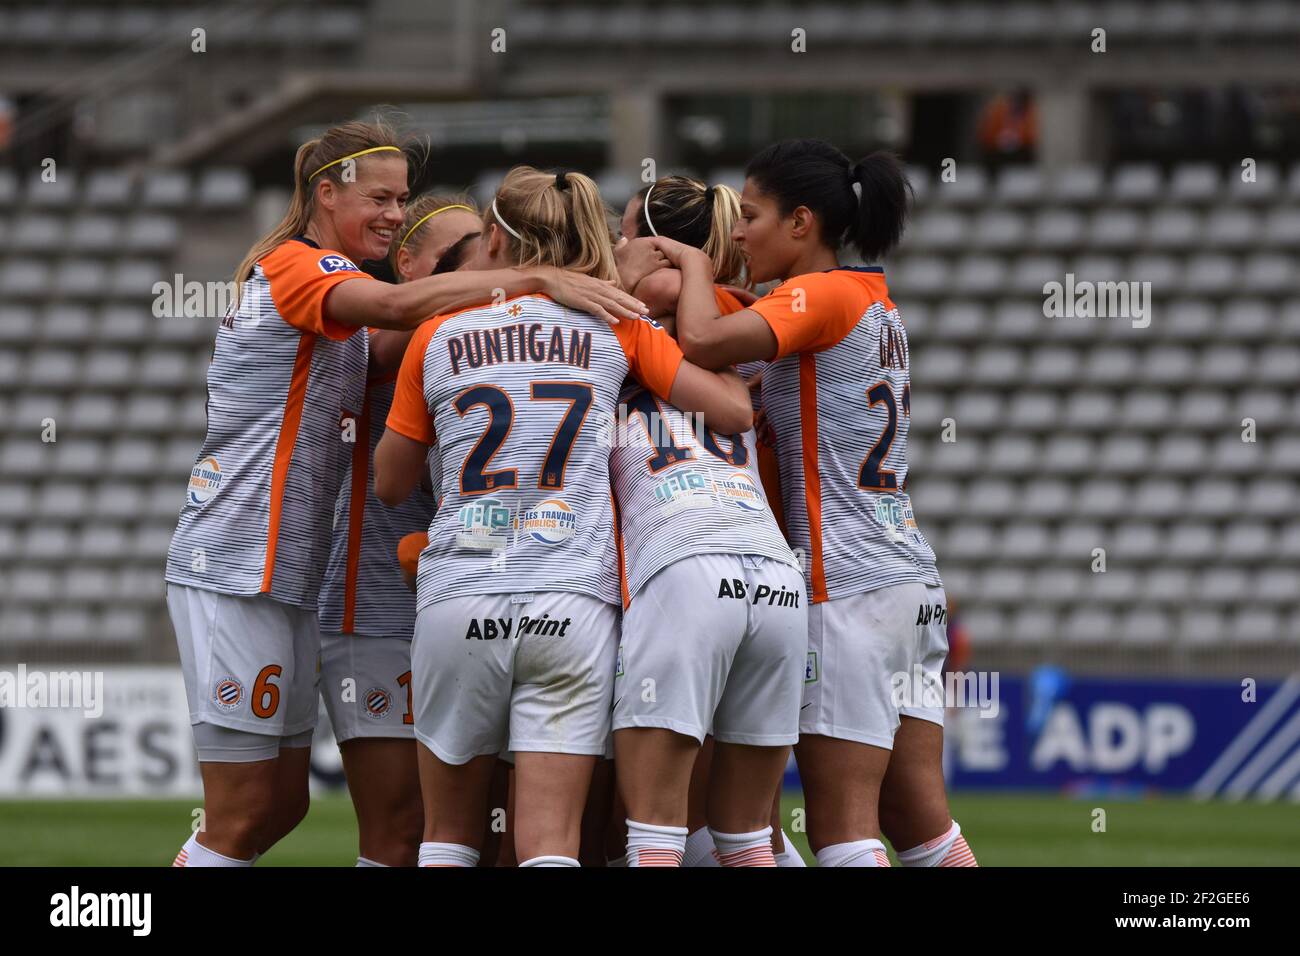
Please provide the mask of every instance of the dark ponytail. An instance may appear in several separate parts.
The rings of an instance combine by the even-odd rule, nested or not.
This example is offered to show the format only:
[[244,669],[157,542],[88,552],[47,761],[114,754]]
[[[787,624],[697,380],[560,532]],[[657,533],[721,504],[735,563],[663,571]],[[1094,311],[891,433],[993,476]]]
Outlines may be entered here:
[[878,150],[855,164],[841,151],[823,140],[807,139],[781,141],[765,148],[752,158],[745,171],[746,177],[754,180],[760,191],[775,198],[784,216],[805,205],[820,221],[823,241],[834,250],[846,243],[855,246],[866,262],[876,261],[887,255],[901,240],[907,218],[912,187],[896,155]]

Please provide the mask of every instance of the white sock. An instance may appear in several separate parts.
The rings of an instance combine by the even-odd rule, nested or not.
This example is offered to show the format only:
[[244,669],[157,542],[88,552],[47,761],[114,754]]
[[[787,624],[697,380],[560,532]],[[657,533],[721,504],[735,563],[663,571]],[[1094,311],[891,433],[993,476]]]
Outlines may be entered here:
[[722,833],[710,827],[709,831],[717,850],[720,865],[724,867],[775,867],[776,865],[771,845],[772,827],[769,825],[760,830],[749,833],[735,834]]
[[358,867],[387,867],[387,864],[383,864],[362,856],[358,856],[355,866]]
[[628,867],[680,867],[683,860],[688,832],[686,827],[645,824],[628,819],[626,823],[628,830],[626,859]]
[[576,868],[580,866],[579,861],[573,858],[556,855],[548,855],[531,858],[519,864],[520,868],[527,867],[565,867]]
[[258,855],[246,860],[239,860],[224,856],[198,843],[196,834],[192,834],[180,850],[172,865],[174,867],[251,867]]
[[714,842],[707,827],[702,827],[687,837],[683,862],[684,867],[720,867]]
[[869,839],[826,846],[815,855],[820,867],[891,867],[883,842],[876,839]]
[[477,866],[480,855],[479,851],[470,847],[456,844],[429,842],[421,842],[419,851],[418,862],[419,867],[461,867],[472,868]]
[[897,854],[900,865],[907,867],[968,867],[977,866],[974,856],[961,833],[959,825],[954,820],[949,829],[940,836]]
[[806,868],[806,864],[801,855],[794,846],[788,834],[782,828],[781,832],[784,848],[782,852],[774,854],[777,867]]

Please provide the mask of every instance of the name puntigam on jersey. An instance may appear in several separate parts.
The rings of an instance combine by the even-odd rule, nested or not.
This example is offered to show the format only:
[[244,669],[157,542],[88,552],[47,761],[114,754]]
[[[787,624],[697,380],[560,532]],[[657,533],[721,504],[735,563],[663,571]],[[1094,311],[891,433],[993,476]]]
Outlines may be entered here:
[[806,581],[812,601],[818,602],[908,582],[940,585],[934,554],[918,527],[907,491],[907,442],[910,419],[910,374],[907,335],[897,308],[889,297],[882,269],[871,267],[837,269],[794,277],[748,307],[768,321],[778,341],[778,353],[763,372],[761,401],[775,432],[786,529],[793,547],[803,551]]
[[476,307],[429,320],[418,329],[405,353],[386,427],[437,449],[438,470],[432,481],[441,504],[429,527],[429,543],[421,554],[417,582],[417,609],[453,596],[569,590],[615,604],[620,596],[609,471],[610,444],[619,392],[629,371],[658,396],[667,398],[683,357],[674,340],[650,320],[623,321],[612,327],[596,317],[569,309],[542,295],[524,295],[497,305]]
[[341,475],[340,421],[345,395],[365,380],[369,339],[356,329],[327,321],[321,312],[325,296],[338,282],[369,278],[344,256],[300,237],[282,243],[257,262],[243,287],[239,307],[221,320],[207,377],[207,430],[194,466],[176,530],[168,549],[166,581],[237,596],[266,593],[275,600],[314,611],[330,547],[332,518]]

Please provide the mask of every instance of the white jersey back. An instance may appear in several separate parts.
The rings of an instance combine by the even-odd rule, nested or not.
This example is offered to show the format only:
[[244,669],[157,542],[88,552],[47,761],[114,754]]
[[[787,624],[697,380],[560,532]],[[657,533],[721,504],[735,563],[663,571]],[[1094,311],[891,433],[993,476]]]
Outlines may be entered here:
[[752,429],[741,435],[720,436],[705,427],[698,415],[689,415],[660,400],[633,381],[622,395],[611,466],[620,524],[626,580],[625,603],[630,604],[644,584],[659,571],[677,561],[700,554],[755,554],[798,566],[772,514],[758,474],[755,436]]
[[387,427],[415,440],[438,445],[439,472],[432,476],[440,507],[429,527],[429,543],[420,556],[416,603],[419,610],[441,599],[475,594],[570,591],[612,603],[619,601],[619,584],[609,472],[609,445],[619,391],[630,370],[637,370],[666,395],[682,357],[671,337],[649,321],[624,322],[615,327],[536,294],[433,318],[418,329],[404,358]]

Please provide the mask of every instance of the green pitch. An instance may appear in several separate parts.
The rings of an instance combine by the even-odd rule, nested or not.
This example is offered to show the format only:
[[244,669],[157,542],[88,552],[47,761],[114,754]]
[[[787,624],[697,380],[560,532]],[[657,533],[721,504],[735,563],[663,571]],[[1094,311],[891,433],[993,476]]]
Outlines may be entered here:
[[[1151,866],[1300,865],[1300,832],[1295,825],[1297,809],[1294,804],[1199,803],[1178,799],[1070,799],[1048,796],[982,794],[953,797],[953,811],[982,866]],[[194,802],[166,800],[94,801],[0,801],[0,865],[168,865],[190,831]],[[269,853],[259,865],[348,866],[355,862],[356,848],[355,819],[346,796],[317,797],[304,824]],[[791,817],[802,801],[795,790],[782,801],[786,827],[810,861],[806,843]],[[1106,810],[1105,832],[1093,831],[1094,808]]]

